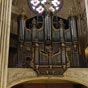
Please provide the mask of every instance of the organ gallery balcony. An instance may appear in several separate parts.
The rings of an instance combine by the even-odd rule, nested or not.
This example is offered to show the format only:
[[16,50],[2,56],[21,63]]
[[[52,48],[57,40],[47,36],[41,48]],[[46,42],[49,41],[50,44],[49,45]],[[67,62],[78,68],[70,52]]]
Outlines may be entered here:
[[[67,19],[60,17],[56,14],[62,7],[63,0],[61,0],[61,2],[58,0],[57,1],[57,5],[53,0],[48,2],[49,1],[42,2],[43,1],[38,0],[34,4],[33,0],[28,0],[28,5],[32,7],[31,8],[36,14],[36,16],[31,18],[26,17],[26,16],[23,11],[21,15],[17,15],[17,28],[18,30],[16,35],[15,33],[16,38],[12,37],[10,38],[12,39],[11,42],[12,46],[16,47],[16,48],[15,52],[11,52],[13,51],[11,47],[10,46],[9,61],[9,67],[18,68],[31,68],[39,74],[37,75],[63,75],[64,72],[69,68],[80,68],[87,67],[86,59],[84,59],[84,57],[81,51],[80,40],[79,36],[78,23],[78,18],[74,13],[70,14],[68,18]],[[11,36],[15,34],[11,33]],[[37,4],[40,3],[42,4]]]

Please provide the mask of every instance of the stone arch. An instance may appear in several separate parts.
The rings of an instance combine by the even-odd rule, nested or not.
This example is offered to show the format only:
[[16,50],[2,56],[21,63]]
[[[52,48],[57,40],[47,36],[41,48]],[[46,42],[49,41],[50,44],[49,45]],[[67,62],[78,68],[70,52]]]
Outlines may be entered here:
[[83,83],[79,82],[81,81],[74,80],[71,78],[60,78],[59,76],[57,80],[57,77],[50,77],[52,78],[44,77],[36,77],[34,78],[28,78],[27,80],[27,78],[23,80],[19,80],[18,82],[13,82],[10,86],[9,84],[8,88],[14,87],[13,86],[27,82],[31,83],[31,81],[34,82],[32,81],[37,81],[42,80],[40,81],[45,80],[50,81],[51,80],[64,81],[76,83],[81,84],[87,87],[88,87],[88,86]]
[[58,76],[57,77],[53,76],[42,76],[42,77],[37,75],[37,73],[31,69],[9,69],[9,73],[10,71],[9,75],[8,86],[7,84],[8,87],[6,88],[11,88],[11,87],[16,85],[19,84],[27,82],[31,82],[30,83],[33,81],[46,80],[47,80],[47,82],[51,80],[63,81],[67,81],[76,83],[81,84],[88,87],[88,73],[87,69],[77,69],[71,68],[73,69],[68,69],[64,74],[62,77]]

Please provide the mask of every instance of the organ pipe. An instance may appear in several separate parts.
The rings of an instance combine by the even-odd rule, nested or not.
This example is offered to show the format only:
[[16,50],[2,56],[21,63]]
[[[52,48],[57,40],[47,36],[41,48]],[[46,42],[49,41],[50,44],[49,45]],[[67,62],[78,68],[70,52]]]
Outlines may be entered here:
[[60,38],[61,42],[64,42],[64,26],[63,28],[64,25],[62,20],[61,18],[59,24],[60,22]]
[[23,16],[21,14],[18,18],[18,26],[19,38],[20,41],[24,41],[24,35],[25,25],[25,21]]
[[62,62],[62,64],[64,64],[65,66],[66,62],[66,58],[67,60],[66,55],[66,49],[64,44],[62,44],[61,55],[62,60],[61,58]]
[[35,56],[34,55],[35,60],[35,64],[38,65],[39,65],[39,46],[38,42],[36,42],[35,47],[35,52],[34,50]]
[[33,23],[32,34],[32,39],[33,41],[37,39],[38,38],[37,34],[38,36],[37,31],[36,24],[36,20],[34,18],[32,22]]
[[77,41],[77,21],[75,16],[71,16],[69,19],[70,28],[72,36],[72,41]]
[[48,13],[45,17],[45,30],[44,28],[45,32],[45,40],[51,40],[51,16],[49,16]]

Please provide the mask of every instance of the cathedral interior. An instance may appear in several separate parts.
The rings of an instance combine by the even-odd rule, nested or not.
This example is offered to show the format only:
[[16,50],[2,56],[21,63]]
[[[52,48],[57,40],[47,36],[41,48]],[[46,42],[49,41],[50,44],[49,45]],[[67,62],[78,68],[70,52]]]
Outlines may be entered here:
[[[75,69],[80,69],[80,73],[79,71],[78,76],[81,74],[81,70],[86,69],[88,68],[88,37],[87,18],[85,0],[12,0],[11,14],[10,31],[9,47],[8,62],[8,69],[9,77],[10,79],[10,75],[14,78],[13,81],[15,80],[15,77],[18,77],[18,80],[22,71],[22,77],[24,73],[25,76],[33,73],[25,73],[25,68],[29,71],[31,71],[32,69],[34,76],[36,73],[37,77],[45,77],[44,79],[36,80],[35,79],[30,81],[24,82],[22,82],[7,88],[87,88],[86,85],[71,81],[63,80],[58,80],[58,78],[57,77],[63,78],[65,73],[68,71],[67,75],[69,75],[69,77],[73,69],[76,71]],[[55,79],[50,80],[49,77],[56,77],[57,79],[53,80]],[[71,68],[71,72],[69,72],[70,70]],[[56,3],[53,2],[55,1]],[[14,75],[11,74],[16,74]],[[88,78],[88,73],[87,76]]]

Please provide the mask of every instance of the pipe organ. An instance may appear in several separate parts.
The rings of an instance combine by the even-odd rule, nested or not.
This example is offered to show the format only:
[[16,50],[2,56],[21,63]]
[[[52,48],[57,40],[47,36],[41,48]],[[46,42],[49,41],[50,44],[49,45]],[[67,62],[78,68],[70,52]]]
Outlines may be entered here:
[[[30,19],[25,20],[23,16],[19,16],[18,19],[18,33],[19,37],[18,54],[18,64],[22,63],[20,67],[30,67],[34,69],[39,75],[62,75],[67,68],[74,67],[80,67],[80,63],[79,56],[80,58],[79,47],[78,37],[77,28],[77,24],[76,17],[74,16],[70,16],[67,20],[59,17],[58,16],[48,15],[50,14],[46,14],[42,16],[39,15]],[[20,51],[20,55],[19,53]],[[19,68],[19,65],[18,66]]]

